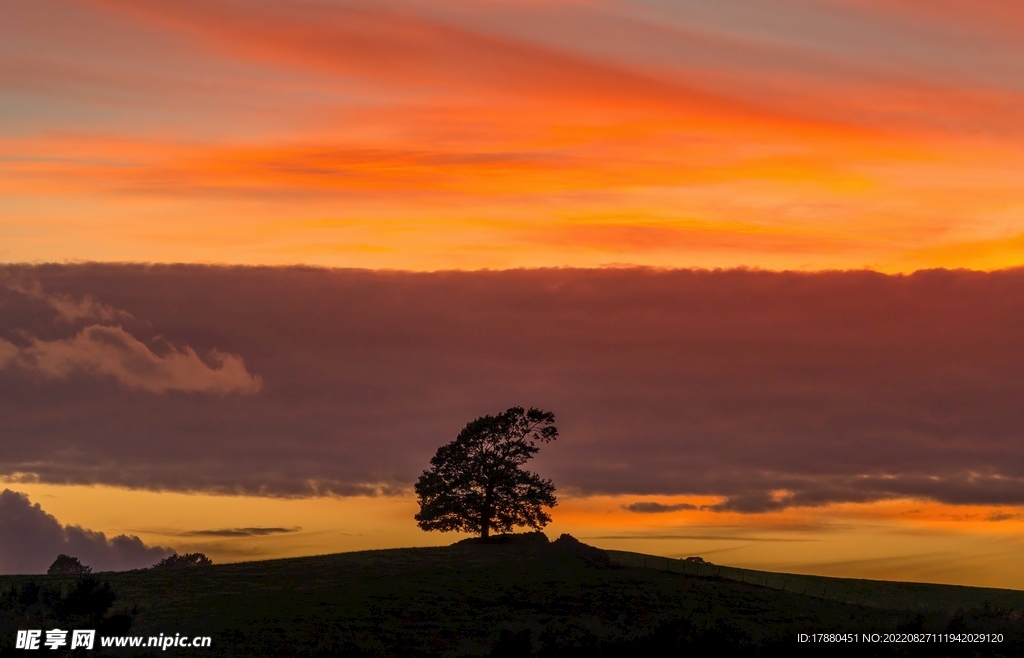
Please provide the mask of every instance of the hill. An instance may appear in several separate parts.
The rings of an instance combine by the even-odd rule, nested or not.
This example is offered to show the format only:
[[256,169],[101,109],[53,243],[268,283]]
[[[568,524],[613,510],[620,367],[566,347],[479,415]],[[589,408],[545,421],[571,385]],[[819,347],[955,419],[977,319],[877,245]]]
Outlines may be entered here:
[[878,608],[940,612],[954,612],[959,609],[990,607],[1024,611],[1024,591],[1007,589],[831,577],[761,571],[713,564],[708,562],[694,563],[675,559],[623,551],[606,550],[612,562],[618,565],[654,569],[687,575],[727,579],[824,599],[858,604]]
[[[171,570],[149,570],[101,574],[118,595],[115,609],[137,608],[131,633],[138,635],[209,635],[213,646],[205,649],[169,649],[174,656],[609,656],[701,654],[728,650],[737,655],[816,655],[822,646],[796,642],[799,633],[988,631],[1003,633],[1003,642],[992,644],[889,644],[828,646],[828,655],[1021,655],[1023,593],[1003,590],[802,577],[746,571],[612,551],[603,552],[567,539],[550,543],[458,544],[449,547],[380,550]],[[30,581],[70,586],[70,579],[44,576],[0,576],[0,596]],[[12,631],[0,628],[6,635],[0,641],[9,643]]]

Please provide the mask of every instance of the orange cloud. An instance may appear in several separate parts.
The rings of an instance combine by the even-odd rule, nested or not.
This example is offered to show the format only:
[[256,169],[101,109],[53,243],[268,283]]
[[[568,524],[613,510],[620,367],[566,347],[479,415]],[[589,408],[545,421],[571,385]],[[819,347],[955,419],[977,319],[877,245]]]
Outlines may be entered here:
[[97,302],[87,295],[77,301],[69,295],[48,295],[44,293],[40,284],[37,280],[30,285],[23,285],[16,283],[7,284],[8,289],[25,295],[31,299],[44,301],[57,312],[61,320],[71,323],[83,319],[111,322],[121,319],[133,319],[130,313],[113,308],[109,305]]
[[[203,359],[188,345],[179,349],[158,335],[151,340],[151,348],[116,323],[135,320],[134,315],[94,300],[90,294],[77,299],[67,294],[46,294],[38,280],[27,285],[8,283],[6,289],[32,302],[42,302],[55,316],[54,323],[76,325],[83,321],[90,323],[71,337],[46,340],[35,336],[24,328],[17,332],[17,344],[0,337],[0,370],[13,369],[41,376],[45,379],[65,379],[72,375],[81,374],[112,378],[125,387],[155,393],[178,391],[225,395],[230,393],[255,394],[263,387],[262,378],[248,373],[242,357],[213,349]],[[25,300],[7,300],[14,307]]]
[[65,378],[76,372],[94,373],[103,376],[111,376],[125,386],[153,393],[177,391],[224,394],[231,393],[256,394],[262,387],[262,379],[247,372],[243,361],[239,356],[213,351],[204,361],[191,348],[173,349],[166,355],[160,356],[121,328],[96,325],[85,328],[73,338],[54,341],[33,340],[29,346],[20,349],[0,338],[0,368],[13,367],[38,373],[49,378]]

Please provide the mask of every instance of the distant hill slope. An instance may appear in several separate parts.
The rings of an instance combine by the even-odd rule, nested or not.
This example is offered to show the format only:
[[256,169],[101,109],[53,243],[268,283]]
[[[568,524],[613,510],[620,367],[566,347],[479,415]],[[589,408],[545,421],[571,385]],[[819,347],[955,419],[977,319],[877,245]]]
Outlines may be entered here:
[[[593,549],[553,544],[463,544],[450,547],[382,550],[232,564],[173,571],[150,570],[100,574],[116,588],[119,606],[139,606],[132,633],[140,635],[210,635],[214,646],[200,650],[171,649],[165,656],[396,656],[568,656],[707,655],[728,651],[734,655],[813,655],[813,647],[796,643],[797,633],[956,629],[1001,631],[1007,639],[998,646],[967,646],[968,655],[1020,655],[1021,617],[996,606],[1024,608],[1022,593],[929,585],[920,586],[763,574],[770,584],[742,582],[723,575],[685,574],[672,570],[680,561],[611,551],[611,564],[594,559]],[[775,576],[827,583],[826,588],[862,596],[874,606],[846,602],[848,596],[818,595],[812,586],[806,594],[771,587]],[[12,584],[59,582],[54,576],[0,576],[0,600]],[[849,655],[933,655],[885,645]],[[980,601],[987,609],[955,615],[949,606],[974,607]],[[644,558],[649,566],[617,566]]]
[[769,572],[713,564],[708,562],[698,563],[625,551],[605,550],[613,563],[617,565],[653,569],[693,576],[722,578],[810,596],[879,608],[909,610],[929,610],[954,612],[958,609],[988,606],[1024,611],[1024,591],[1007,589],[831,577]]

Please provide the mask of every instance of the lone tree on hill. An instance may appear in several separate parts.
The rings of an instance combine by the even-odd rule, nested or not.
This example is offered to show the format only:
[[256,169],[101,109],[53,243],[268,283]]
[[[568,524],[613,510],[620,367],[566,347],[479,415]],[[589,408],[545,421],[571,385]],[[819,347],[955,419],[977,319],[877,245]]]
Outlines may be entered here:
[[507,532],[516,526],[528,526],[538,531],[552,520],[541,508],[556,506],[553,483],[520,467],[538,451],[537,442],[550,442],[558,436],[553,413],[532,408],[513,407],[495,416],[484,416],[469,422],[454,441],[440,447],[431,461],[431,468],[423,472],[415,486],[421,510],[415,517],[422,530],[478,532],[483,539],[489,537],[491,530]]

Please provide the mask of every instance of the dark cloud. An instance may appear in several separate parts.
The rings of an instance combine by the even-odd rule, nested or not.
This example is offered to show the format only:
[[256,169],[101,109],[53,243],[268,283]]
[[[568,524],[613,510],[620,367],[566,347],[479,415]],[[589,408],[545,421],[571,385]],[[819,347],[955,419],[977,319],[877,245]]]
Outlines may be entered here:
[[188,348],[212,370],[211,354],[236,355],[263,387],[246,395],[208,395],[200,388],[134,387],[98,368],[73,368],[56,378],[14,365],[0,371],[0,473],[56,482],[101,483],[142,488],[292,496],[407,491],[438,445],[450,440],[469,419],[518,404],[554,410],[562,436],[540,453],[534,467],[565,491],[641,495],[713,495],[726,497],[718,509],[757,512],[790,506],[911,496],[953,503],[1024,505],[1024,272],[927,271],[900,277],[867,272],[779,273],[753,271],[549,270],[413,273],[287,268],[233,268],[186,266],[73,265],[4,268],[0,274],[27,291],[35,283],[69,309],[103,309],[62,313],[48,301],[0,286],[0,338],[22,354],[36,343],[74,340],[100,316],[117,311],[116,325],[160,359]]
[[42,510],[39,504],[32,504],[27,495],[6,489],[0,492],[0,574],[21,574],[44,573],[59,554],[67,554],[78,558],[84,565],[92,567],[96,571],[117,571],[149,567],[174,552],[166,548],[147,546],[136,536],[119,535],[108,539],[105,534],[70,525],[61,525],[56,518]]
[[297,532],[302,529],[296,526],[291,528],[273,527],[258,527],[238,528],[207,530],[195,530],[181,533],[181,536],[220,537],[241,537],[264,536],[278,534]]
[[1000,521],[1013,520],[1020,520],[1022,517],[1022,515],[1018,513],[993,513],[986,517],[986,520],[996,522]]
[[667,505],[655,502],[636,502],[622,507],[629,511],[637,513],[663,513],[681,510],[693,510],[698,508],[694,504],[682,503]]

